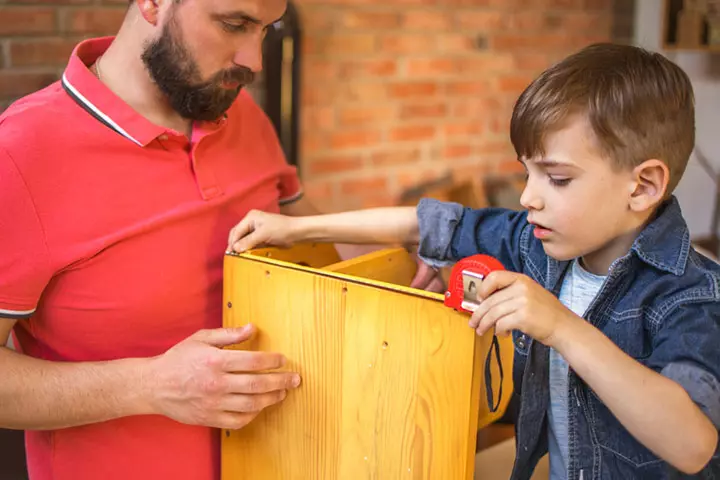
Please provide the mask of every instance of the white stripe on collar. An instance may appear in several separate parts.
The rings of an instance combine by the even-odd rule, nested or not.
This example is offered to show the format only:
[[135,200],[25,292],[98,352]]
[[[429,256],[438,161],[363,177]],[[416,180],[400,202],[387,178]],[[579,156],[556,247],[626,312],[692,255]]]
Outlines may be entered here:
[[137,145],[142,146],[140,142],[131,136],[111,119],[81,94],[68,80],[65,74],[63,74],[62,81],[66,88],[80,101],[88,108],[117,132],[132,141]]

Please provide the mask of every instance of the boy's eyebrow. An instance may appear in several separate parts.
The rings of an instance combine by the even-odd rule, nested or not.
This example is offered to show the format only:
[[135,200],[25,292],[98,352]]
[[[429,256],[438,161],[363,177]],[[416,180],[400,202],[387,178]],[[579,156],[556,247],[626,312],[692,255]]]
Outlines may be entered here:
[[[546,167],[550,167],[563,166],[571,167],[575,166],[574,164],[567,162],[558,161],[553,159],[546,158],[542,158],[532,163]],[[526,159],[518,158],[519,161],[524,164]]]

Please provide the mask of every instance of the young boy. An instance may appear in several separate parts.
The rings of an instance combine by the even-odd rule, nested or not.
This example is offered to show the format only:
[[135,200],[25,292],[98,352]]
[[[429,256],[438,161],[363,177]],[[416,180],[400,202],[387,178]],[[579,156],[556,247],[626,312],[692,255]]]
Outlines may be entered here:
[[524,213],[492,208],[471,211],[458,205],[425,199],[415,208],[387,208],[295,219],[253,211],[231,231],[228,247],[238,252],[261,244],[286,245],[301,241],[373,243],[419,243],[420,257],[432,266],[446,265],[479,252],[494,256],[509,270],[489,274],[477,291],[481,304],[469,323],[481,335],[494,329],[498,334],[512,332],[515,346],[514,382],[521,406],[517,426],[517,454],[512,479],[529,479],[540,457],[550,452],[551,479],[668,479],[699,473],[699,478],[720,478],[718,431],[720,424],[720,267],[691,249],[688,230],[672,192],[680,180],[694,145],[694,100],[690,81],[682,70],[662,56],[635,47],[605,44],[589,46],[542,73],[522,94],[514,107],[510,138],[529,177],[521,197]]

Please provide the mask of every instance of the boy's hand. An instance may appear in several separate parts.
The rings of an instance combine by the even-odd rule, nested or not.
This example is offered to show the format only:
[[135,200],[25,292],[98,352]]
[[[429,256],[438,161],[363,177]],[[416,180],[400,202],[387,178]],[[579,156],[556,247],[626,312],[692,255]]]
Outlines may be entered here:
[[564,306],[555,296],[527,276],[509,271],[493,271],[484,279],[478,291],[479,306],[471,317],[470,326],[475,329],[478,335],[482,335],[494,326],[498,335],[508,334],[511,330],[518,330],[550,347],[559,330],[570,321],[575,321],[578,317]]
[[297,218],[254,210],[252,210],[230,231],[227,250],[240,253],[256,247],[264,246],[291,247],[295,241]]

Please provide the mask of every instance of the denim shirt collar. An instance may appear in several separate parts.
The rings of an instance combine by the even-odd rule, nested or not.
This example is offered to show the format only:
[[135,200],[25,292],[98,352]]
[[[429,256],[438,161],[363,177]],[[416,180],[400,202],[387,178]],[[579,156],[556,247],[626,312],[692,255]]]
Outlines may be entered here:
[[660,206],[656,216],[643,230],[632,245],[631,250],[644,262],[656,268],[673,274],[677,276],[681,275],[685,270],[688,260],[691,243],[689,231],[681,213],[680,206],[677,197],[673,196]]

